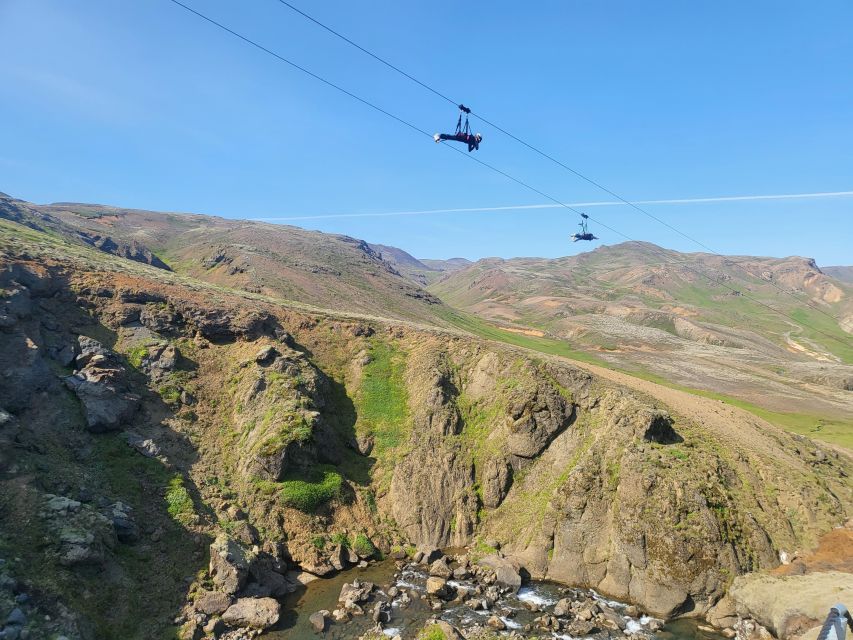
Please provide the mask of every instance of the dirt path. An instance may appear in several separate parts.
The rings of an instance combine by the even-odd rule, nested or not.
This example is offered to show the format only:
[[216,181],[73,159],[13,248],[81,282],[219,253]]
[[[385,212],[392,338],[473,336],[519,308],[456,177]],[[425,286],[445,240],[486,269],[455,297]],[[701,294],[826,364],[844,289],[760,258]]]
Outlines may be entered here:
[[647,395],[664,404],[674,413],[712,432],[720,439],[737,448],[751,448],[756,451],[765,451],[767,447],[767,435],[780,432],[779,428],[747,411],[727,404],[722,401],[703,397],[648,381],[626,374],[595,365],[571,360],[572,364],[598,376]]

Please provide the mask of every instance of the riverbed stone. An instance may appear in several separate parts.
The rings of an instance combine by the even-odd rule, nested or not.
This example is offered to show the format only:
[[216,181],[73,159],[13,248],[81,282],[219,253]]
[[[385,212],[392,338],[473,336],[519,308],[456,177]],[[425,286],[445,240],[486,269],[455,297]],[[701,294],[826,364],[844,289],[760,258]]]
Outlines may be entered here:
[[431,563],[429,573],[432,576],[439,577],[447,579],[451,577],[452,571],[445,558],[440,558]]
[[495,573],[495,580],[497,584],[511,589],[516,592],[520,587],[522,582],[520,573],[510,560],[496,555],[492,555],[482,558],[479,562],[480,565],[492,569]]
[[502,631],[506,629],[506,625],[502,619],[495,615],[493,615],[488,618],[487,625],[492,629],[498,631]]
[[431,576],[426,580],[426,591],[428,595],[440,597],[446,597],[448,593],[447,580],[441,577]]
[[555,616],[562,617],[566,617],[571,611],[571,601],[566,598],[563,598],[557,602],[554,608],[553,612]]
[[325,631],[329,614],[328,610],[321,610],[310,615],[309,620],[315,632],[322,633]]
[[366,601],[370,598],[375,586],[372,582],[363,582],[356,580],[352,583],[347,583],[342,586],[339,598],[339,602],[346,602],[351,601],[355,603],[361,603]]

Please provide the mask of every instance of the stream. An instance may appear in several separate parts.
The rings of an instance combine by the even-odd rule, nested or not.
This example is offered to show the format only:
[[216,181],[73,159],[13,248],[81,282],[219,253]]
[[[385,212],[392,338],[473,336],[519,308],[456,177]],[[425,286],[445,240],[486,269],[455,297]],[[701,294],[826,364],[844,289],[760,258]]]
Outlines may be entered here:
[[[281,620],[275,629],[269,631],[262,637],[274,640],[354,640],[375,626],[370,614],[373,604],[365,605],[365,615],[353,617],[351,621],[343,623],[330,621],[324,634],[315,633],[309,621],[310,614],[324,609],[331,611],[338,607],[338,598],[344,584],[357,580],[372,582],[378,586],[374,599],[382,599],[391,585],[424,595],[428,571],[426,567],[409,565],[402,571],[397,569],[393,560],[385,560],[363,568],[353,568],[326,579],[317,579],[284,599]],[[391,621],[384,625],[384,632],[390,639],[398,635],[405,640],[413,640],[425,623],[436,616],[458,627],[485,625],[489,617],[500,612],[500,616],[506,627],[503,635],[515,631],[523,634],[523,628],[543,613],[529,610],[531,602],[544,610],[564,597],[565,586],[553,582],[532,580],[523,585],[517,594],[510,594],[501,598],[490,611],[476,611],[463,604],[448,603],[440,612],[433,611],[425,599],[414,599],[407,607],[401,607],[396,601],[392,609]],[[660,640],[725,640],[722,635],[700,630],[696,621],[683,619],[669,622],[653,635]],[[647,628],[649,617],[631,618],[624,616],[626,605],[603,598],[590,591],[593,598],[609,606],[625,618],[627,625],[625,639],[632,633],[645,631],[647,636],[651,636]],[[577,640],[566,634],[533,629],[528,635],[543,637],[550,635],[557,640]],[[608,633],[596,633],[591,638],[606,638]],[[448,584],[465,585],[466,581],[452,581]]]

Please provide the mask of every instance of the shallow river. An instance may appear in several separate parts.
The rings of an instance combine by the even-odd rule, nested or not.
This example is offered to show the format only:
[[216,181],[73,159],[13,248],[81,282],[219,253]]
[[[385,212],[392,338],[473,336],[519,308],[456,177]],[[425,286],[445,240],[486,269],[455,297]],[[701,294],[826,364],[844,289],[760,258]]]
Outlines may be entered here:
[[[356,579],[373,582],[383,591],[393,585],[425,593],[426,572],[422,568],[415,571],[404,571],[401,577],[394,581],[394,575],[398,572],[393,561],[387,560],[365,568],[354,568],[327,579],[318,579],[307,585],[305,589],[291,595],[283,602],[283,617],[277,628],[262,637],[272,640],[319,640],[321,635],[313,631],[308,619],[312,613],[324,609],[331,611],[336,608],[342,586]],[[474,611],[464,605],[448,606],[438,614],[429,609],[424,600],[414,600],[407,608],[393,607],[391,622],[385,625],[385,633],[390,638],[399,634],[406,640],[412,640],[427,620],[436,615],[456,626],[485,624],[492,612]],[[541,606],[554,605],[562,596],[561,585],[543,581],[531,581],[523,586],[517,594],[508,596],[499,603],[501,609],[513,611],[512,617],[502,617],[508,631],[520,629],[542,613],[529,612],[523,601],[533,602]],[[696,621],[680,620],[668,624],[655,635],[661,640],[724,640],[723,636],[699,630]],[[367,605],[365,616],[357,616],[347,623],[330,623],[324,635],[326,640],[353,640],[374,626],[370,613],[373,605]],[[647,619],[629,619],[627,632],[642,629]],[[618,612],[623,613],[624,605],[616,602],[604,600]],[[571,640],[568,635],[554,634],[555,640]],[[537,631],[535,635],[545,636],[549,632]]]

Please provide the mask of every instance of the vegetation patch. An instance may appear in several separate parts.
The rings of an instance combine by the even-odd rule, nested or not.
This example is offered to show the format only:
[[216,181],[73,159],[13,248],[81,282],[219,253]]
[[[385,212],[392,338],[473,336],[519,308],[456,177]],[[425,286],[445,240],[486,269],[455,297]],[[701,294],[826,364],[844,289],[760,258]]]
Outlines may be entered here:
[[343,482],[342,476],[331,467],[322,466],[306,478],[288,479],[278,483],[280,500],[286,506],[295,508],[306,513],[313,513],[322,505],[336,499],[340,498]]
[[312,431],[312,425],[302,412],[293,410],[280,411],[270,408],[264,415],[260,426],[267,427],[272,421],[277,421],[277,427],[273,435],[264,440],[260,446],[260,454],[267,456],[274,455],[293,443],[304,443],[311,439]]
[[192,523],[196,520],[196,516],[192,499],[184,484],[183,478],[180,474],[176,474],[169,482],[165,498],[168,506],[168,512],[170,516],[178,522],[184,525],[188,525]]
[[125,354],[128,361],[134,368],[138,369],[141,367],[143,359],[149,356],[149,351],[147,346],[142,345],[133,348]]
[[366,558],[374,556],[376,553],[376,548],[368,537],[364,534],[358,534],[353,541],[352,548],[360,557]]
[[440,626],[433,624],[422,629],[417,636],[417,640],[447,640],[445,633]]
[[357,396],[357,422],[356,429],[360,432],[374,435],[374,453],[377,458],[382,458],[403,443],[405,439],[408,414],[407,395],[404,379],[405,361],[404,356],[385,343],[375,342],[370,350],[371,361],[365,366],[362,375],[361,387]]

